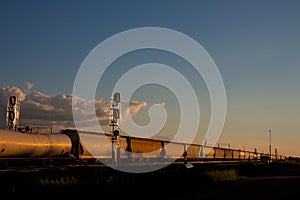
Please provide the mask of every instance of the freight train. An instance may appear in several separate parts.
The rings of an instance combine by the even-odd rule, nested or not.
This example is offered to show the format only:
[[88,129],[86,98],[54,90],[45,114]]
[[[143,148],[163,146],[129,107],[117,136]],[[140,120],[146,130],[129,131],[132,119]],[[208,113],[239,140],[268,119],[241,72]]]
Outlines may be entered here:
[[36,127],[27,127],[16,131],[12,130],[0,130],[0,158],[62,158],[80,160],[90,160],[94,159],[101,160],[110,160],[114,158],[123,160],[140,161],[148,161],[152,159],[168,160],[172,159],[178,161],[201,161],[218,160],[223,161],[228,160],[261,161],[267,158],[273,160],[281,160],[286,158],[284,156],[274,155],[270,158],[265,154],[237,149],[233,149],[205,146],[197,144],[189,144],[151,139],[139,138],[127,136],[102,133],[86,132],[73,129],[65,129],[57,133],[32,131]]
[[61,130],[57,133],[52,133],[52,127],[32,126],[27,125],[23,126],[18,126],[19,116],[19,104],[18,100],[15,96],[11,96],[8,101],[7,108],[7,112],[6,129],[0,129],[0,161],[23,159],[60,159],[83,162],[98,161],[105,163],[111,163],[115,162],[122,163],[129,163],[156,161],[154,162],[187,161],[227,161],[259,161],[282,160],[286,159],[286,156],[275,155],[271,155],[260,153],[255,150],[253,152],[237,149],[221,148],[202,145],[160,140],[148,138],[139,138],[126,135],[120,135],[118,128],[110,133],[87,132],[74,129],[65,129]]

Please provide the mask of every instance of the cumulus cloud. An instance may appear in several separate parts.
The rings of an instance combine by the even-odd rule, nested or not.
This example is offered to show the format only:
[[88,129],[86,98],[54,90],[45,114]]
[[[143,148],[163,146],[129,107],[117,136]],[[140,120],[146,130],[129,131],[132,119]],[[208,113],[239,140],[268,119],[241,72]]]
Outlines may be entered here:
[[129,116],[127,115],[132,115],[132,116],[136,114],[140,109],[147,106],[147,102],[143,102],[135,101],[136,100],[128,102],[124,101],[121,101],[121,107],[122,112],[121,116],[124,117]]
[[31,90],[34,85],[35,84],[28,82],[30,81],[25,81],[25,91],[28,92]]
[[[94,119],[96,110],[96,118],[101,126],[105,126],[108,127],[109,109],[109,102],[102,99],[93,101],[89,101],[70,94],[65,94],[53,96],[50,96],[41,92],[35,91],[25,94],[21,89],[14,87],[8,86],[0,89],[0,127],[5,128],[6,107],[9,96],[16,95],[20,103],[20,125],[28,125],[37,126],[41,125],[46,126],[52,126],[54,130],[58,129],[59,130],[65,128],[75,128],[72,109],[72,102],[76,112],[80,117],[80,123],[83,127],[87,127],[91,128],[93,119]],[[132,101],[123,108],[121,103],[121,117],[128,114],[132,114],[133,115],[140,111],[141,108],[147,106],[147,102]],[[26,90],[30,90],[34,84],[28,82],[27,85]],[[107,130],[104,127],[103,130]]]
[[6,106],[9,96],[15,95],[14,96],[18,97],[19,102],[20,101],[23,101],[25,99],[26,95],[22,90],[16,87],[6,86],[8,87],[2,88],[1,87],[0,94],[0,98],[1,96],[0,101],[1,105],[4,105],[5,103],[5,109],[6,107]]

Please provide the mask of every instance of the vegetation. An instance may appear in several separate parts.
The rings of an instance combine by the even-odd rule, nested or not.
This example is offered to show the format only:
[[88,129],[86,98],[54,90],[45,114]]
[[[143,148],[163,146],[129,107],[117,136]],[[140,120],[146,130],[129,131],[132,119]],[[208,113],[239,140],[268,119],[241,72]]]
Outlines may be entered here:
[[17,172],[12,172],[0,173],[0,191],[4,196],[23,197],[27,195],[56,195],[64,193],[75,197],[83,192],[90,195],[101,192],[101,194],[109,194],[117,192],[121,194],[134,190],[137,193],[141,194],[149,189],[154,190],[159,193],[166,193],[168,188],[173,188],[172,191],[198,191],[200,187],[203,190],[211,188],[217,184],[224,184],[238,181],[248,177],[267,176],[279,176],[300,175],[300,168],[299,163],[295,164],[294,162],[280,163],[275,162],[271,163],[246,163],[224,164],[200,164],[188,169],[177,165],[171,165],[163,169],[154,172],[135,174],[117,171],[107,167],[93,166],[86,166],[44,169],[40,170],[32,169],[24,170]]
[[241,178],[238,174],[238,171],[235,169],[218,170],[220,169],[216,170],[212,170],[204,172],[203,174],[209,176],[212,180],[213,182],[217,182],[230,181],[237,180]]

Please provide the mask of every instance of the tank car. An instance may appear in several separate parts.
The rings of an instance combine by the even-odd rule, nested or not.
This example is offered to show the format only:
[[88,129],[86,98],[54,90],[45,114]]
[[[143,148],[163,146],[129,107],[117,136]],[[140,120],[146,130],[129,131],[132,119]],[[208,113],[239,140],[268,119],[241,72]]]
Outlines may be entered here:
[[72,147],[72,143],[70,138],[66,135],[62,134],[37,134],[30,132],[22,132],[18,131],[1,129],[0,132],[0,157],[3,158],[7,157],[22,158],[26,157],[30,158],[49,157],[61,157],[68,156],[70,152]]

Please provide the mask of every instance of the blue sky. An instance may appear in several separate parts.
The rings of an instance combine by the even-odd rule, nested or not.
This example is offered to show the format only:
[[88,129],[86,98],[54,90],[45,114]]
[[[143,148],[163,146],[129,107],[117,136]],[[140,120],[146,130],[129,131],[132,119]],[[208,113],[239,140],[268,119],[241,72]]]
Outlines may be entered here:
[[[141,27],[161,27],[173,29],[191,37],[201,44],[211,56],[218,67],[223,78],[226,90],[228,103],[226,122],[219,143],[230,143],[238,148],[245,147],[251,150],[255,147],[264,152],[268,152],[268,130],[272,129],[274,146],[278,148],[278,153],[300,156],[299,144],[300,140],[299,130],[300,74],[300,22],[300,1],[273,1],[269,0],[257,1],[205,1],[102,1],[71,1],[67,0],[59,1],[30,1],[9,1],[1,0],[0,5],[0,88],[12,86],[19,88],[25,92],[25,80],[35,85],[30,89],[51,96],[71,94],[76,73],[85,57],[94,47],[107,38],[125,30]],[[181,61],[169,55],[156,52],[135,53],[136,59],[120,59],[113,64],[121,73],[131,65],[148,61],[149,54],[152,60],[161,61],[179,69],[193,80],[193,72],[187,67],[182,69]],[[161,89],[148,89],[135,95],[137,100],[153,103],[165,100],[164,98],[148,98]],[[207,93],[200,92],[205,90],[204,84],[191,81],[198,92],[199,97],[203,95],[203,106],[207,105]],[[110,96],[105,90],[106,86],[112,84],[111,80],[104,81],[97,97],[106,99]],[[171,103],[165,105],[173,105],[172,111],[177,104],[170,99]]]

